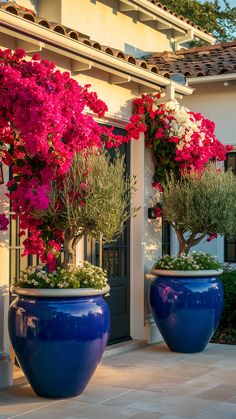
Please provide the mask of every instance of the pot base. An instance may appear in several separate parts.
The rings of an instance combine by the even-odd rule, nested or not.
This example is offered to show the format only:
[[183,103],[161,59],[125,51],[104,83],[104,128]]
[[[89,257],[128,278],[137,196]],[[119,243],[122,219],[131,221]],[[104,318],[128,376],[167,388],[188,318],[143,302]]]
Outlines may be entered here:
[[82,393],[88,383],[100,361],[109,336],[109,312],[108,307],[102,296],[50,298],[46,297],[24,296],[20,295],[12,303],[9,312],[9,332],[13,348],[20,365],[33,390],[41,397],[54,398],[64,398],[77,396]]
[[154,319],[163,338],[171,351],[185,353],[191,353],[200,352],[204,350],[215,331],[219,322],[223,306],[223,287],[219,279],[215,276],[204,276],[186,277],[174,276],[173,273],[169,276],[160,274],[151,284],[150,297],[150,303]]

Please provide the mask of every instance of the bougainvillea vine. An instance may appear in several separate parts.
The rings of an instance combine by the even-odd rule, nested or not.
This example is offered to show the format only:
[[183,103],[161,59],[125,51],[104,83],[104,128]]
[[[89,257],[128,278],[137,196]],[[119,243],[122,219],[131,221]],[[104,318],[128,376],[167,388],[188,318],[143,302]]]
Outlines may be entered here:
[[[35,213],[48,207],[52,181],[63,179],[70,167],[74,154],[84,149],[99,148],[104,144],[110,147],[118,146],[123,142],[123,137],[114,135],[111,130],[98,124],[93,117],[85,113],[87,108],[99,117],[103,116],[107,110],[106,104],[98,98],[96,93],[89,91],[90,85],[81,86],[66,72],[62,73],[56,69],[54,64],[45,60],[40,60],[39,55],[34,55],[31,60],[25,59],[25,54],[23,50],[12,51],[8,50],[0,50],[0,157],[2,162],[12,168],[12,178],[7,185],[12,205],[13,218],[19,216],[20,222],[21,236],[28,230],[28,237],[24,241],[25,250],[24,254],[33,253],[38,254],[43,261],[50,259],[58,251],[62,236],[61,232],[50,231],[50,226],[45,226]],[[6,217],[2,215],[0,221],[2,230],[7,228]]]
[[[191,112],[174,101],[169,103],[157,105],[158,96],[143,96],[134,100],[134,112],[126,128],[127,136],[114,135],[113,129],[98,124],[93,117],[86,113],[86,108],[102,118],[107,110],[106,104],[98,98],[96,93],[89,91],[90,85],[81,86],[66,72],[62,73],[56,69],[54,64],[35,55],[31,60],[25,59],[25,51],[0,50],[0,157],[2,162],[12,168],[12,178],[7,185],[12,203],[13,218],[19,217],[22,236],[28,229],[28,237],[24,240],[25,254],[31,253],[39,255],[42,261],[51,263],[55,255],[58,254],[63,237],[62,231],[56,229],[52,231],[35,214],[48,208],[52,182],[62,180],[70,168],[74,153],[104,145],[108,148],[118,147],[124,142],[140,138],[140,134],[144,133],[146,146],[152,150],[156,160],[156,168],[153,186],[161,192],[167,174],[171,171],[179,176],[182,170],[201,170],[210,159],[224,161],[227,150],[214,135],[214,124],[200,114]],[[4,214],[0,216],[0,230],[6,230],[8,222]],[[82,184],[81,186],[81,206],[84,201]]]
[[216,137],[214,132],[215,124],[211,121],[205,118],[199,113],[195,113],[182,106],[175,100],[166,103],[158,104],[161,95],[148,96],[144,95],[134,100],[134,114],[130,121],[128,128],[128,135],[133,135],[133,138],[138,138],[141,132],[145,132],[145,141],[146,147],[151,149],[155,158],[156,164],[153,182],[153,187],[157,189],[161,192],[166,180],[166,176],[172,171],[178,178],[183,170],[194,170],[201,171],[210,160],[221,161],[225,160],[227,152],[231,150],[232,146],[224,146]]

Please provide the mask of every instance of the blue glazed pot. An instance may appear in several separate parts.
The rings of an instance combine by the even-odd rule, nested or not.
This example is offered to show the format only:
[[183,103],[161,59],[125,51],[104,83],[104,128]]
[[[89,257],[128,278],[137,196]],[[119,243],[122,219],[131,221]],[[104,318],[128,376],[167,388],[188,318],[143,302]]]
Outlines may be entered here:
[[9,311],[9,333],[13,348],[20,365],[31,386],[38,396],[52,398],[62,398],[75,396],[82,393],[94,372],[103,354],[109,336],[110,322],[109,308],[101,295],[109,292],[109,286],[102,290],[87,289],[87,296],[86,289],[70,290],[43,290],[18,288],[12,291],[18,295],[11,305]]
[[170,350],[177,352],[188,353],[201,352],[207,345],[218,325],[222,313],[224,297],[223,287],[221,282],[217,276],[222,272],[213,270],[205,271],[180,271],[154,270],[153,274],[157,276],[151,284],[150,295],[150,303],[154,319],[163,338]]

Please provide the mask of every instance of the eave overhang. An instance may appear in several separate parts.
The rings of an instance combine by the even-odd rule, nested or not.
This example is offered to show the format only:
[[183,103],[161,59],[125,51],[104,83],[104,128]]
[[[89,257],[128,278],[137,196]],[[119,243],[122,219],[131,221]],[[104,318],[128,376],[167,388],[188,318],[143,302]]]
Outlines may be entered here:
[[161,30],[168,29],[173,29],[176,33],[176,35],[186,34],[186,40],[188,33],[192,32],[193,36],[193,39],[202,40],[206,42],[211,44],[215,43],[215,38],[210,34],[188,23],[180,18],[161,8],[147,0],[119,0],[119,10],[122,12],[129,11],[139,11],[139,21],[157,21],[157,29]]
[[109,74],[110,84],[123,84],[125,88],[131,82],[136,83],[139,87],[141,93],[148,93],[157,92],[164,89],[169,86],[172,86],[177,94],[184,95],[190,95],[194,89],[172,81],[147,69],[140,67],[89,46],[77,40],[72,39],[25,19],[7,12],[4,10],[0,10],[0,32],[1,32],[15,39],[15,48],[23,48],[29,53],[39,52],[45,49],[61,55],[71,59],[71,72],[78,72],[88,71],[95,67]]

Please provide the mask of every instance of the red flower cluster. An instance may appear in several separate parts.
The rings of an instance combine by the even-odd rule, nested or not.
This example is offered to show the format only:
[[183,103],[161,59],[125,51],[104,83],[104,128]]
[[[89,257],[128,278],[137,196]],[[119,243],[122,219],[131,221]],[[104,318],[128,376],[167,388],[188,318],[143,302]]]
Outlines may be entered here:
[[[38,254],[41,259],[45,259],[45,252],[49,255],[54,253],[56,244],[60,244],[59,236],[54,237],[55,231],[50,231],[50,226],[45,226],[41,220],[35,216],[35,212],[45,209],[49,206],[49,196],[52,181],[61,181],[70,167],[75,152],[79,152],[86,148],[101,147],[104,141],[107,146],[118,146],[123,142],[123,137],[113,135],[112,131],[100,125],[90,116],[84,112],[87,107],[101,118],[107,110],[106,104],[98,98],[96,92],[89,92],[89,85],[82,87],[72,78],[68,72],[62,73],[56,69],[54,64],[45,60],[36,55],[29,61],[24,59],[25,53],[22,49],[15,52],[9,50],[0,50],[0,157],[5,164],[12,167],[13,179],[8,183],[9,195],[12,201],[12,210],[20,219],[21,235],[27,228],[30,236],[24,241],[25,249],[25,254],[29,253]],[[6,225],[3,218],[0,220],[2,228]]]
[[0,231],[6,231],[8,227],[9,221],[5,214],[0,214]]
[[145,142],[147,147],[152,149],[156,162],[153,186],[161,191],[161,185],[165,184],[167,174],[173,172],[177,177],[181,175],[181,170],[196,170],[201,171],[210,160],[223,161],[226,157],[226,152],[230,151],[233,147],[223,145],[216,137],[214,133],[215,126],[213,122],[205,118],[199,113],[191,112],[174,101],[158,105],[157,100],[160,96],[158,95],[151,97],[145,95],[134,100],[134,113],[127,127],[129,137],[139,138],[141,132],[145,132]]
[[[107,148],[118,147],[124,142],[129,142],[131,138],[139,139],[141,133],[145,133],[146,146],[153,150],[157,163],[154,179],[159,190],[165,182],[166,174],[171,170],[180,175],[183,168],[200,170],[209,159],[225,160],[225,148],[215,137],[213,123],[205,119],[199,114],[195,114],[179,107],[177,103],[170,105],[166,104],[157,106],[155,102],[157,97],[144,96],[134,100],[135,111],[128,124],[126,137],[115,135],[112,128],[101,126],[90,116],[85,113],[86,107],[101,118],[107,110],[106,104],[98,98],[96,92],[89,92],[90,85],[82,87],[66,72],[62,73],[56,69],[53,63],[43,60],[36,54],[30,61],[24,59],[25,51],[0,50],[0,158],[7,165],[12,167],[12,180],[8,183],[9,195],[12,201],[12,210],[15,217],[19,216],[20,220],[21,236],[28,229],[28,238],[24,240],[25,254],[38,254],[43,261],[47,261],[53,266],[54,257],[59,250],[64,234],[54,226],[45,225],[44,220],[37,215],[49,206],[52,181],[61,182],[70,167],[74,153],[94,147],[101,147],[104,143]],[[72,199],[78,199],[81,206],[86,202],[86,174],[81,186],[81,195]],[[7,222],[4,215],[0,216],[0,230],[7,229]]]
[[212,240],[217,238],[218,234],[217,236],[217,233],[212,233],[207,237],[206,241],[208,242],[212,241]]

